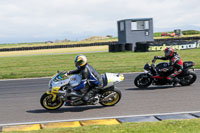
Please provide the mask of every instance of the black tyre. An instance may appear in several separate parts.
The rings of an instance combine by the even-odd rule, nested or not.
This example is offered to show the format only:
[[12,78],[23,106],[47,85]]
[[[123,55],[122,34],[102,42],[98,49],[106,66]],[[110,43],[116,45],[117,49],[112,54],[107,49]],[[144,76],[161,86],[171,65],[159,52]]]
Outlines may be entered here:
[[191,84],[195,82],[197,77],[196,73],[192,71],[188,71],[188,76],[182,77],[180,83],[180,85],[185,86],[191,85]]
[[121,98],[121,91],[115,88],[116,89],[108,89],[103,91],[102,94],[101,98],[100,99],[100,104],[104,106],[113,106],[119,102]]
[[40,101],[40,102],[42,106],[43,107],[48,110],[56,110],[60,108],[63,104],[64,103],[63,100],[58,97],[56,97],[55,101],[52,101],[53,96],[51,95],[53,94],[48,94],[44,93],[41,98]]
[[152,81],[152,79],[146,74],[144,73],[139,75],[135,78],[134,82],[135,86],[137,86],[139,88],[146,88],[151,85]]

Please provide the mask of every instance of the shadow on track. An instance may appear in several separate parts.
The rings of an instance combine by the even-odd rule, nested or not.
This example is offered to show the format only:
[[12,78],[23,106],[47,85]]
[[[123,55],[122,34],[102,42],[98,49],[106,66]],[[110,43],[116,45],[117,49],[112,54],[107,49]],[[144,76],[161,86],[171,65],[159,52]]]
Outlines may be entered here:
[[180,86],[175,86],[177,87],[171,86],[151,86],[153,87],[143,88],[129,88],[124,90],[128,90],[138,91],[142,90],[140,91],[145,90],[153,90],[166,89],[171,89],[179,87],[182,87]]
[[87,110],[96,109],[100,109],[105,107],[103,106],[81,106],[67,107],[66,105],[66,108],[61,108],[57,110],[51,110],[41,109],[29,110],[25,112],[32,113],[37,113],[35,114],[39,113],[37,114],[42,113],[57,113],[72,112],[82,112]]

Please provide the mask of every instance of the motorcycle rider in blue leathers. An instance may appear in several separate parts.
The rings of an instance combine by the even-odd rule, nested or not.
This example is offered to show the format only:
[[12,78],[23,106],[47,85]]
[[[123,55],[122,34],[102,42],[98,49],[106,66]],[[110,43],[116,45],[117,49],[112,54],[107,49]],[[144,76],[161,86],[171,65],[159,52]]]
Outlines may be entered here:
[[89,90],[85,95],[83,98],[84,101],[88,103],[90,103],[92,98],[98,90],[99,89],[103,87],[103,81],[102,77],[92,66],[87,63],[87,59],[86,56],[82,55],[78,55],[75,59],[75,66],[78,68],[75,70],[70,71],[66,74],[80,74],[82,76],[82,80],[80,84],[74,88],[73,89],[76,94],[80,94],[82,89],[89,86]]

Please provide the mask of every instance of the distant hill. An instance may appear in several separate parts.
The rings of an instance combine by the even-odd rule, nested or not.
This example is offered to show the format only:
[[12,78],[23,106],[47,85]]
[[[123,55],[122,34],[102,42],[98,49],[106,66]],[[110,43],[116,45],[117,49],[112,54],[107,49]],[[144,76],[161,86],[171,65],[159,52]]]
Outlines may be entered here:
[[83,41],[91,41],[102,40],[110,38],[111,37],[98,36],[94,36],[90,37],[86,39],[82,40]]

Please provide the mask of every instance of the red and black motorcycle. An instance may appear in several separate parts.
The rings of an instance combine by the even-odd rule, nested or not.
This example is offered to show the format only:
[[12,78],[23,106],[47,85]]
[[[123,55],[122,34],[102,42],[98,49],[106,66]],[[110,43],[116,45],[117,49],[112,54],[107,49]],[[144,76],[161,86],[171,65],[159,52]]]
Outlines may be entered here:
[[[174,72],[172,71],[165,72],[161,71],[161,70],[165,68],[169,67],[169,63],[165,62],[162,62],[156,65],[155,66],[156,59],[153,59],[151,65],[149,64],[148,63],[144,65],[144,73],[139,74],[135,79],[134,82],[136,87],[137,86],[139,88],[146,88],[152,84],[153,85],[173,85],[174,83],[175,82],[170,82],[165,78]],[[197,76],[195,72],[194,71],[194,62],[190,61],[186,61],[188,62],[183,62],[183,72],[176,77],[180,80],[179,84],[183,86],[187,86],[190,85],[196,81]]]

